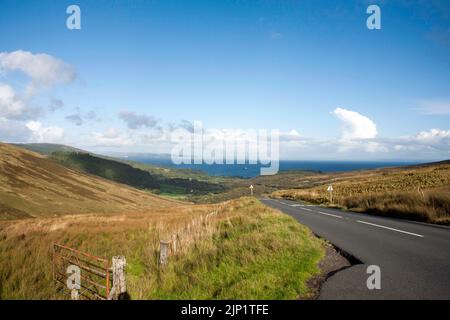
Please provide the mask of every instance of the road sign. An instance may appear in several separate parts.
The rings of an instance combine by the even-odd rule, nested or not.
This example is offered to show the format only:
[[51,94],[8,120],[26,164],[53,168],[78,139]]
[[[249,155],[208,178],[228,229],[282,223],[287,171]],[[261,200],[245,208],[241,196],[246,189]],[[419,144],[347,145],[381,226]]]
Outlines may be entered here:
[[330,194],[330,201],[332,204],[333,200],[333,196],[332,195],[333,189],[332,185],[329,185],[327,189],[327,190]]
[[253,195],[253,187],[254,189],[253,185],[249,185],[251,186],[249,187],[251,192],[251,195]]

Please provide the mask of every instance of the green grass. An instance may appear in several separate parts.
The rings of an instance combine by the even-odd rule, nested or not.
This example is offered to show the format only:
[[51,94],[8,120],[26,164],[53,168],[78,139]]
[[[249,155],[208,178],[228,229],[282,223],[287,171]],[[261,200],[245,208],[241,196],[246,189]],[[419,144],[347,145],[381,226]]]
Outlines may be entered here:
[[204,243],[190,251],[188,255],[178,258],[162,275],[160,285],[150,292],[149,298],[166,299],[292,299],[308,296],[309,291],[306,282],[311,276],[318,273],[317,264],[323,256],[323,250],[320,241],[312,236],[310,232],[289,217],[271,213],[270,209],[266,209],[255,203],[244,209],[245,215],[231,219],[231,223],[221,222],[220,231],[211,242]]
[[[222,205],[198,205],[152,212],[147,214],[100,217],[90,216],[84,219],[71,217],[48,219],[26,219],[0,222],[0,299],[59,299],[63,297],[55,293],[51,277],[51,243],[56,242],[110,259],[114,255],[124,255],[127,260],[126,274],[128,290],[131,299],[293,299],[310,297],[312,292],[306,281],[319,273],[318,263],[324,257],[324,246],[322,241],[313,236],[309,230],[288,216],[265,206],[253,198],[245,198]],[[213,221],[212,234],[205,234],[206,225],[198,225],[193,237],[193,242],[186,250],[169,257],[169,265],[163,270],[158,267],[158,244],[160,239],[186,225],[194,218],[204,216],[213,211],[218,212]]]
[[152,190],[152,192],[178,195],[183,194],[201,195],[223,191],[221,184],[189,178],[173,177],[168,173],[163,170],[150,170],[148,166],[143,165],[139,166],[124,162],[97,156],[83,152],[59,152],[51,153],[50,158],[69,168],[94,175],[140,189]]

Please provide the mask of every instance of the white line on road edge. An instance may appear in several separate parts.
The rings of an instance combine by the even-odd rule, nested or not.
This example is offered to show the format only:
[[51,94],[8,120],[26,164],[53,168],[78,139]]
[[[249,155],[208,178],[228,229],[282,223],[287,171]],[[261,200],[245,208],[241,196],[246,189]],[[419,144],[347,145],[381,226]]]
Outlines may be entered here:
[[338,218],[342,218],[344,217],[332,214],[319,211],[317,212],[324,215],[335,217]]
[[419,237],[425,237],[422,235],[413,233],[401,230],[388,227],[380,225],[367,222],[359,220],[356,221],[360,223],[361,223],[378,227],[386,229],[403,233]]
[[304,207],[300,208],[300,209],[308,211],[313,211],[311,209],[305,208]]
[[305,205],[297,204],[293,204],[290,206],[295,207],[302,207]]

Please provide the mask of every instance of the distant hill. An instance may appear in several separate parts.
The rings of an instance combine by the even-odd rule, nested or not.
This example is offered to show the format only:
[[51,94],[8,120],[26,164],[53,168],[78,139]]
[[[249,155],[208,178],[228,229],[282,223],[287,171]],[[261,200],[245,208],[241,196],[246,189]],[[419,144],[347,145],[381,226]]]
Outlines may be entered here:
[[54,152],[49,157],[68,167],[118,182],[126,184],[137,188],[150,190],[157,193],[170,194],[174,195],[191,194],[205,194],[224,191],[220,184],[211,183],[194,179],[165,177],[166,175],[153,170],[144,170],[126,163],[86,153],[74,152]]
[[175,206],[177,203],[124,185],[67,168],[40,154],[19,148],[8,144],[0,143],[0,219],[39,217],[73,214],[92,213],[144,212],[150,209],[157,208]]
[[211,178],[204,174],[189,170],[176,169],[170,168],[164,168],[101,155],[93,154],[83,150],[64,145],[43,143],[37,143],[35,144],[15,144],[14,146],[37,152],[48,157],[69,168],[94,175],[131,186],[140,189],[145,189],[157,194],[183,200],[188,200],[194,196],[206,195],[212,193],[217,193],[225,191],[221,178]]
[[86,153],[88,152],[80,149],[65,145],[60,144],[44,143],[29,143],[27,144],[12,144],[12,145],[35,152],[45,155],[49,155],[53,153],[54,152],[79,152]]

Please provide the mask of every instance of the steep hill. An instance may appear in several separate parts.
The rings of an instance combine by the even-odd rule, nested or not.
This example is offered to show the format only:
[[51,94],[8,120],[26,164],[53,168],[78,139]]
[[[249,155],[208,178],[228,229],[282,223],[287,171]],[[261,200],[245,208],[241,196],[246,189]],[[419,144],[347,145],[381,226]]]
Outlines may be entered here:
[[97,213],[142,212],[152,208],[175,206],[176,202],[170,201],[130,187],[67,168],[40,154],[18,148],[11,145],[0,143],[0,219],[6,219],[88,213]]

